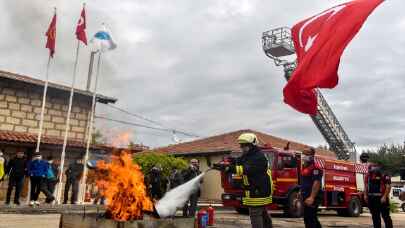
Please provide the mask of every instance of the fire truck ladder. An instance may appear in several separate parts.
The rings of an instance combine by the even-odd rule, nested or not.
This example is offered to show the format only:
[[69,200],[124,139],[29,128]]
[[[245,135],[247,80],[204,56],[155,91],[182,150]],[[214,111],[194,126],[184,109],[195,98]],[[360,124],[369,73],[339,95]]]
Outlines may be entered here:
[[[330,149],[335,152],[338,158],[346,160],[351,159],[356,162],[356,151],[355,144],[351,141],[322,94],[317,88],[316,90],[318,101],[317,114],[311,117],[316,126],[323,136],[329,145]],[[286,27],[279,28],[264,32],[262,36],[262,46],[266,55],[275,62],[276,66],[283,66],[285,74],[284,75],[287,81],[288,81],[292,73],[295,69],[297,65],[296,60],[291,60],[291,57],[295,52],[290,29]]]

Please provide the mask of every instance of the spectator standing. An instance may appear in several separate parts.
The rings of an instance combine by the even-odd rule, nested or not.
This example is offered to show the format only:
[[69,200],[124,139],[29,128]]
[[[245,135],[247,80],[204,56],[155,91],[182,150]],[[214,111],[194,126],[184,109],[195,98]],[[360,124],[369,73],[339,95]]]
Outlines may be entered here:
[[[200,189],[199,189],[194,193],[192,194],[183,208],[183,216],[186,217],[195,217],[198,199],[200,197],[201,193]],[[191,159],[189,168],[184,171],[184,182],[186,182],[201,174],[201,173],[199,165],[199,161],[196,159]]]
[[184,179],[180,170],[178,169],[174,169],[171,175],[169,181],[170,179],[170,189],[176,188],[178,186],[184,183]]
[[30,204],[31,206],[40,204],[38,200],[38,199],[40,192],[43,192],[46,196],[46,202],[50,203],[51,202],[55,199],[53,195],[50,193],[46,187],[47,175],[49,165],[47,161],[42,159],[42,157],[40,153],[35,153],[33,159],[28,164],[28,174],[30,177],[31,187],[30,200]]
[[49,192],[53,195],[55,190],[56,185],[59,181],[59,165],[55,163],[54,159],[53,161],[53,156],[49,156],[47,157],[48,167],[47,174],[45,183],[46,185],[45,187],[47,188]]
[[148,181],[149,179],[149,186],[151,194],[152,199],[154,199],[158,200],[158,199],[162,198],[163,194],[162,187],[162,177],[161,168],[157,166],[154,166],[151,170],[149,174]]
[[64,193],[64,199],[63,203],[67,205],[69,198],[69,194],[70,188],[72,188],[72,192],[70,200],[71,204],[76,204],[78,199],[79,185],[81,179],[83,174],[84,167],[80,158],[79,158],[74,161],[76,162],[71,163],[65,173],[67,178]]
[[20,151],[18,151],[15,157],[9,161],[6,167],[6,175],[8,175],[9,179],[7,192],[6,199],[6,204],[10,204],[11,193],[15,187],[14,204],[19,205],[20,205],[20,201],[19,200],[24,181],[24,177],[27,173],[27,163],[25,158],[24,157],[24,152]]

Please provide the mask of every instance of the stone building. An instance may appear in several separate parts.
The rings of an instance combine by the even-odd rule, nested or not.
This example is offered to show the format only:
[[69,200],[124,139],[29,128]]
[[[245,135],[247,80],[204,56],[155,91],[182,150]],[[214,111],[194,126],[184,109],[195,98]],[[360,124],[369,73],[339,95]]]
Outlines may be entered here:
[[[43,90],[45,82],[34,78],[4,71],[0,71],[0,150],[2,150],[7,160],[13,157],[17,150],[25,152],[29,160],[36,148],[42,101]],[[49,83],[43,126],[43,132],[41,140],[40,151],[44,158],[52,155],[56,161],[61,156],[70,91],[70,87],[65,86],[53,83]],[[72,109],[65,164],[69,164],[74,159],[83,157],[85,152],[86,138],[86,131],[88,123],[88,117],[91,109],[92,93],[88,91],[75,89]],[[110,153],[113,148],[105,145],[92,145],[91,150],[92,154],[97,155]],[[117,99],[101,95],[97,95],[97,102],[106,104],[111,103],[115,103]],[[136,146],[132,152],[142,151],[146,147],[140,146]],[[4,189],[0,193],[0,199],[4,194]],[[4,184],[3,188],[8,185]]]
[[[5,152],[6,157],[10,157],[17,149],[23,149],[29,156],[35,148],[37,136],[39,127],[44,81],[21,75],[3,71],[0,71],[0,148]],[[52,154],[56,156],[60,154],[63,141],[70,91],[70,87],[52,83],[49,83],[43,126],[43,135],[41,147],[41,152],[44,156]],[[91,107],[92,95],[89,91],[75,90],[73,102],[68,140],[68,150],[73,151],[75,155],[79,156],[83,153],[84,143],[88,121],[88,117]],[[97,102],[108,103],[115,103],[117,99],[99,95],[98,96]]]

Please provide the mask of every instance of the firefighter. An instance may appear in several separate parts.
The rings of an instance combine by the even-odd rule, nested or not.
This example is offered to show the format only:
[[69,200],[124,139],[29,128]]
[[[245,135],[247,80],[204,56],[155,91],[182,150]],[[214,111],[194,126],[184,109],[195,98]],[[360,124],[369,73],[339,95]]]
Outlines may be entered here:
[[322,198],[321,188],[322,182],[322,178],[323,174],[321,169],[317,168],[315,165],[315,149],[313,148],[304,149],[302,157],[303,163],[301,174],[301,186],[300,193],[304,203],[304,222],[306,228],[320,228],[322,227],[318,219],[317,214],[318,208],[321,202]]
[[383,174],[381,168],[377,166],[370,166],[368,174],[366,177],[365,190],[365,194],[364,199],[368,204],[372,217],[374,228],[381,228],[381,217],[383,218],[386,228],[393,228],[392,220],[390,216],[389,199],[389,195],[391,188],[391,176]]
[[367,164],[368,163],[369,157],[368,153],[362,153],[360,156],[360,160],[362,164]]
[[226,172],[230,172],[242,176],[244,192],[244,196],[242,198],[242,204],[249,208],[249,212],[251,221],[252,228],[267,228],[272,227],[272,221],[267,211],[265,206],[272,203],[272,187],[271,172],[268,166],[268,162],[265,156],[258,147],[258,140],[256,135],[252,133],[244,133],[239,136],[238,142],[242,151],[242,156],[238,158],[231,164],[224,167],[218,167],[222,165],[216,165],[215,169],[221,169]]

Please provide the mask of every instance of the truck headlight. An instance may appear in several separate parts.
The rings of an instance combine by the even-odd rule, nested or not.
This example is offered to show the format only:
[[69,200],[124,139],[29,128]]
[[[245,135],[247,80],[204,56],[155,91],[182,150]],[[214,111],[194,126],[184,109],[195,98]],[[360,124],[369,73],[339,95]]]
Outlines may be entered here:
[[222,196],[223,200],[231,200],[232,196],[231,198],[231,195],[227,194],[225,194]]

